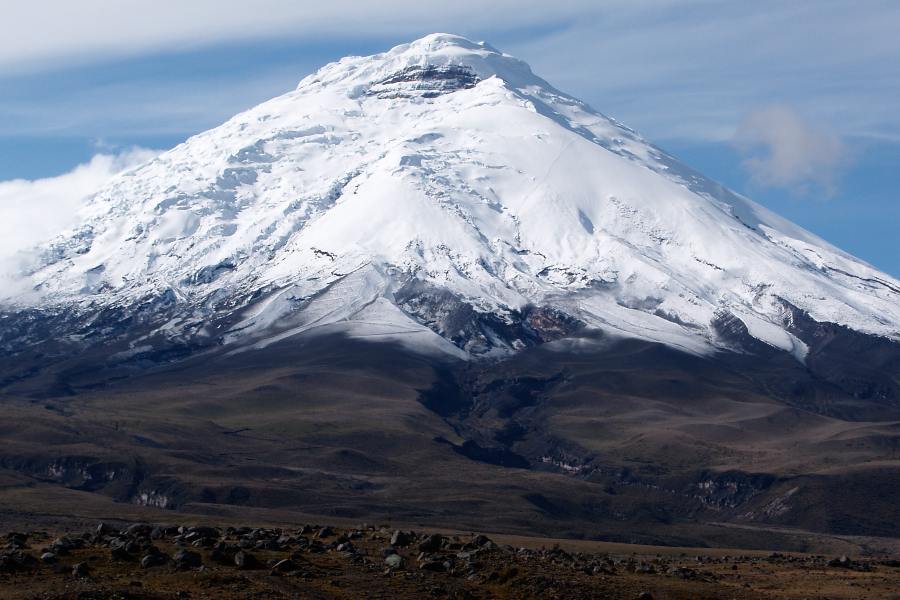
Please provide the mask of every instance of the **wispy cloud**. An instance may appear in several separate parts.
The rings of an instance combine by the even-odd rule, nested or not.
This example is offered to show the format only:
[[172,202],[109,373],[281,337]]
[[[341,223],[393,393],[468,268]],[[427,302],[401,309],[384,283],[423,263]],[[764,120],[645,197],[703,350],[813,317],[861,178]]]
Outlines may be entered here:
[[[463,34],[475,22],[509,29],[571,18],[602,6],[613,7],[618,0],[603,0],[593,3],[573,2],[551,5],[535,1],[495,0],[486,4],[477,0],[461,0],[451,3],[435,3],[410,0],[334,0],[324,3],[274,0],[133,0],[126,2],[119,0],[34,0],[5,6],[4,17],[0,23],[0,67],[67,60],[70,64],[103,55],[121,57],[161,50],[196,48],[225,41],[263,40],[278,36],[324,41],[337,36],[349,39],[360,36],[369,38],[428,33],[449,29]],[[659,4],[659,0],[636,0],[643,4]]]
[[[895,100],[900,94],[900,4],[893,0],[868,0],[864,10],[843,0],[760,0],[754,3],[725,3],[712,0],[603,0],[548,3],[537,0],[437,3],[404,0],[338,0],[321,4],[290,0],[133,0],[38,0],[10,4],[0,21],[0,87],[0,113],[16,130],[48,129],[72,131],[97,124],[109,112],[133,131],[155,130],[179,120],[195,132],[233,115],[232,107],[259,101],[262,95],[249,93],[261,79],[269,89],[286,90],[322,62],[305,60],[302,54],[316,54],[315,48],[328,47],[329,61],[349,53],[369,53],[440,30],[483,40],[528,62],[547,80],[655,140],[686,138],[722,141],[733,135],[734,125],[748,109],[774,101],[785,102],[818,119],[840,125],[843,134],[900,136]],[[4,101],[9,91],[24,88],[13,78],[46,73],[49,82],[63,81],[67,70],[105,64],[121,66],[113,82],[94,86],[94,92],[110,87],[115,101],[89,101],[79,87],[72,96],[75,109],[55,110],[68,89],[16,95]],[[183,74],[187,58],[214,47],[219,55],[197,63],[209,66],[219,63],[236,68],[194,73],[173,85],[165,79]],[[285,48],[304,65],[291,69],[261,55],[251,64],[255,48]],[[184,111],[200,96],[222,106],[220,110]],[[159,56],[166,66],[146,74],[140,57]],[[249,102],[224,102],[221,98],[244,94]],[[167,87],[173,93],[153,94]]]
[[117,155],[97,153],[89,163],[80,165],[68,173],[55,177],[31,181],[22,179],[0,182],[0,280],[7,287],[27,262],[29,249],[57,234],[75,222],[78,210],[83,206],[84,200],[117,174],[147,161],[158,155],[157,151],[140,148],[132,148]]
[[807,194],[812,187],[822,191],[827,198],[836,192],[836,179],[847,156],[847,148],[835,132],[825,126],[815,127],[806,122],[796,111],[782,104],[771,104],[750,110],[743,118],[734,141],[735,147],[748,156],[741,164],[750,174],[753,183],[759,186],[784,188],[798,195]]

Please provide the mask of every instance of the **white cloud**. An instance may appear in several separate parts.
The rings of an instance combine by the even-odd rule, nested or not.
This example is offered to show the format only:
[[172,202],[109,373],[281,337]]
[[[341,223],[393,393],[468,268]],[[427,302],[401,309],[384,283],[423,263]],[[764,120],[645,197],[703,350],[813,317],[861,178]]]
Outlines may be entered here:
[[776,187],[788,189],[793,193],[806,194],[812,186],[822,189],[827,197],[835,192],[835,180],[847,155],[847,149],[839,137],[826,126],[813,127],[791,108],[780,104],[772,104],[750,110],[741,123],[734,141],[736,147],[748,156],[741,165],[750,173],[753,183],[762,187]]
[[56,177],[30,181],[20,179],[0,182],[0,279],[8,286],[27,262],[29,249],[57,234],[75,222],[77,214],[85,199],[116,175],[151,159],[158,155],[156,151],[140,148],[134,148],[116,155],[104,154],[95,155],[89,163],[80,165],[70,172]]

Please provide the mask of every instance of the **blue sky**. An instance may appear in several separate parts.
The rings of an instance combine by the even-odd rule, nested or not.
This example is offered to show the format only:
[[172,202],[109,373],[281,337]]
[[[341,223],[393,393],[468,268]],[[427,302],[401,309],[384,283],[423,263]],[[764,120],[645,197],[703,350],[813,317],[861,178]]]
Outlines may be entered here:
[[630,127],[686,163],[896,277],[900,277],[900,113],[900,3],[881,1],[722,2],[717,0],[648,0],[573,2],[390,2],[338,0],[313,8],[288,0],[155,0],[81,0],[77,3],[35,0],[6,10],[0,27],[0,215],[12,229],[16,207],[27,206],[72,206],[75,199],[118,168],[148,156],[131,148],[165,150],[265,100],[293,89],[303,77],[343,55],[368,55],[440,30],[487,42],[528,62],[539,76]]

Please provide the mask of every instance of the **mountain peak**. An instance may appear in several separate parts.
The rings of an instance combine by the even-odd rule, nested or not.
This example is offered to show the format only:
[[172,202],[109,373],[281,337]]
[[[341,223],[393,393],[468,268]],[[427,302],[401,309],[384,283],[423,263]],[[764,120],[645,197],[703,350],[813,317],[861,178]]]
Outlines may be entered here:
[[33,292],[11,300],[17,306],[63,315],[118,311],[120,320],[102,330],[118,336],[138,322],[172,343],[213,343],[247,348],[311,329],[339,326],[363,335],[383,335],[469,355],[504,354],[588,329],[659,342],[698,354],[759,347],[732,337],[747,336],[803,360],[808,348],[789,329],[792,310],[870,334],[900,339],[900,283],[685,166],[631,131],[536,77],[525,63],[485,45],[447,34],[435,34],[371,57],[350,57],[324,67],[295,90],[241,114],[114,181],[89,200],[79,224],[41,247],[27,281]]
[[500,52],[484,42],[474,42],[465,38],[449,34],[435,33],[410,43],[399,45],[387,52],[368,57],[348,57],[324,67],[301,82],[297,89],[318,89],[322,85],[344,85],[354,94],[358,95],[361,89],[379,85],[418,73],[427,80],[458,74],[479,81],[497,77],[515,87],[523,87],[529,85],[549,86],[546,82],[534,76],[527,64],[513,57]]
[[438,52],[450,47],[466,50],[476,53],[485,50],[497,54],[501,53],[484,42],[476,42],[457,35],[445,33],[432,33],[410,43],[398,45],[387,54],[398,54],[413,50],[426,53],[433,53]]

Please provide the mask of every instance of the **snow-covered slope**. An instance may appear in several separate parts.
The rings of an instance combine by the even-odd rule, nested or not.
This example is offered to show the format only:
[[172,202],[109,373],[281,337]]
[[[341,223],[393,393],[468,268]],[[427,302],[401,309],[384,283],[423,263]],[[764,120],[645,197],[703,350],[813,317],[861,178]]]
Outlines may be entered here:
[[[71,313],[165,305],[166,322],[154,325],[173,338],[206,337],[237,348],[263,345],[309,328],[340,325],[353,334],[407,338],[452,353],[491,354],[558,337],[582,327],[662,342],[702,355],[723,344],[720,325],[736,315],[756,338],[803,359],[807,347],[790,333],[785,300],[819,320],[843,324],[861,332],[900,339],[900,283],[765,209],[692,171],[620,124],[551,87],[522,62],[482,44],[440,33],[371,57],[348,57],[303,80],[296,90],[250,110],[123,175],[89,200],[79,225],[43,246],[29,278],[34,291],[5,300],[12,307],[66,308]],[[212,331],[209,322],[237,309],[238,321]]]

